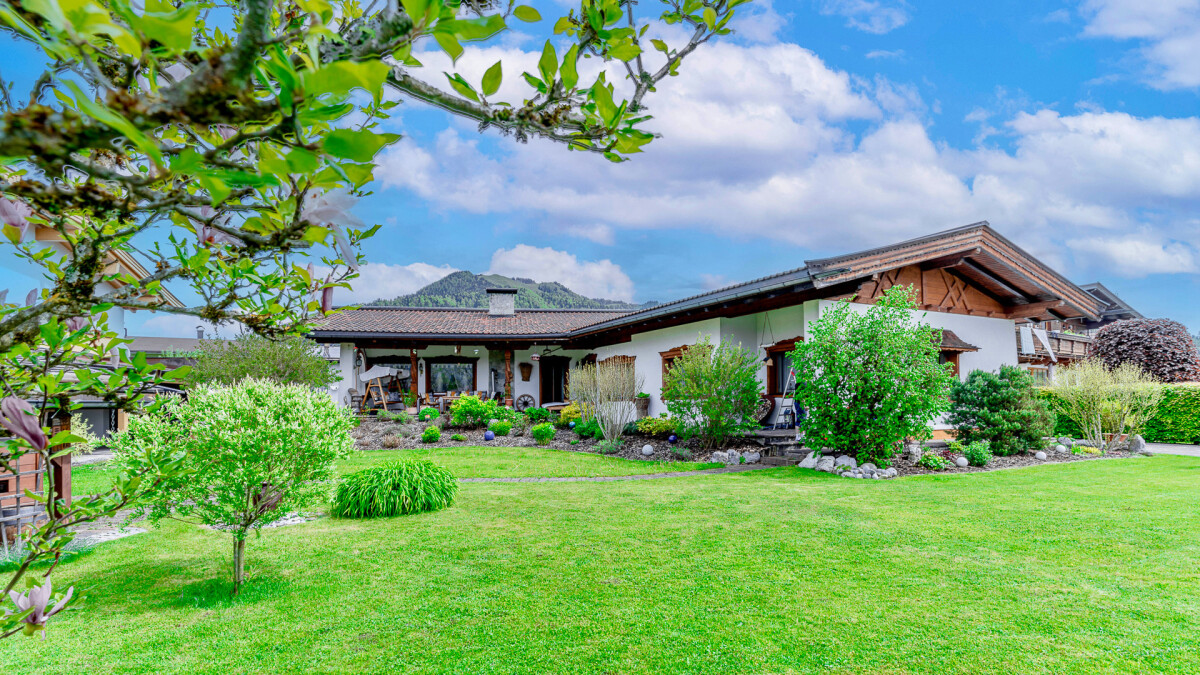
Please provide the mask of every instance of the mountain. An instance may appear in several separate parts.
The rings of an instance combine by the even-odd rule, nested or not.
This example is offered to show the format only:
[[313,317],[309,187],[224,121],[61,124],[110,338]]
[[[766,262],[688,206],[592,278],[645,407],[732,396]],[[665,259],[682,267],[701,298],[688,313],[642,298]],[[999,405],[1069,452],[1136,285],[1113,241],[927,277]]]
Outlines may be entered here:
[[634,310],[657,304],[653,302],[640,305],[611,300],[589,298],[576,293],[557,282],[539,283],[529,279],[508,277],[501,275],[479,275],[466,271],[458,271],[428,285],[414,293],[391,299],[376,300],[373,305],[419,307],[461,307],[486,308],[488,304],[486,289],[500,287],[517,288],[516,308],[595,309]]

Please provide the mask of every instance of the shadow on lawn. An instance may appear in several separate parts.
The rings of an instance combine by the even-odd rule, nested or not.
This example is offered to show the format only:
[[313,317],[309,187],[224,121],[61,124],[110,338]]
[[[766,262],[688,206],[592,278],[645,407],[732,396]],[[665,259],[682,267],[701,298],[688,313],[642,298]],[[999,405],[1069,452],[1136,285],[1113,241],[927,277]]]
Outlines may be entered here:
[[168,604],[173,607],[203,609],[227,608],[252,604],[265,600],[277,598],[287,593],[292,584],[284,580],[267,576],[256,577],[253,573],[248,573],[246,582],[237,596],[232,596],[232,581],[227,579],[208,579],[186,584],[179,588],[178,595]]

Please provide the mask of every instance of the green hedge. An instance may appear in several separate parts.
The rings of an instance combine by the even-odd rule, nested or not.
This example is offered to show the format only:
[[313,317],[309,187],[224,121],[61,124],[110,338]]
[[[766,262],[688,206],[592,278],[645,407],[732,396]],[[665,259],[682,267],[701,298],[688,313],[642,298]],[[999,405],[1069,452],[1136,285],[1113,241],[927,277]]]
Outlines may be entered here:
[[[1147,442],[1158,443],[1180,443],[1185,444],[1200,443],[1200,386],[1192,385],[1164,385],[1163,397],[1156,415],[1147,424],[1143,434]],[[1082,433],[1076,424],[1059,413],[1055,395],[1050,390],[1042,390],[1039,395],[1049,401],[1056,415],[1055,435],[1080,438]]]

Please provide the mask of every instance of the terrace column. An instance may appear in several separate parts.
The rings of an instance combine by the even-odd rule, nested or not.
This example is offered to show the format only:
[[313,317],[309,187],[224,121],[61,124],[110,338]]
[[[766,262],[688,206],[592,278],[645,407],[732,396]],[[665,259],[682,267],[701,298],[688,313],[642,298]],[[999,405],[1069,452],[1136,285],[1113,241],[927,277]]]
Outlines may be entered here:
[[505,405],[512,405],[513,395],[512,383],[513,381],[513,350],[505,350],[504,356],[505,362]]
[[[415,399],[418,395],[418,364],[417,349],[410,349],[410,392]],[[418,399],[417,405],[418,409],[420,407]]]

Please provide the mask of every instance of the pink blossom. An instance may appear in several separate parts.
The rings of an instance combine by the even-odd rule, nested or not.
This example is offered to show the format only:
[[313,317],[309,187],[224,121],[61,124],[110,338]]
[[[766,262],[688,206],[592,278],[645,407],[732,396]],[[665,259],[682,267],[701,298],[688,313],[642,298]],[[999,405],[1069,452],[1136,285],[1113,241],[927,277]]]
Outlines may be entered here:
[[332,190],[325,193],[310,193],[305,197],[300,215],[301,219],[311,224],[332,228],[341,257],[355,272],[359,271],[357,259],[343,228],[343,224],[362,228],[366,225],[350,210],[358,200],[346,190]]
[[70,587],[64,596],[50,610],[46,610],[52,598],[52,583],[48,578],[43,585],[32,587],[24,594],[9,590],[9,597],[18,609],[18,613],[34,610],[20,621],[25,624],[24,631],[27,636],[41,629],[43,640],[45,636],[45,625],[49,619],[63,609],[69,602],[73,595],[74,588]]
[[32,215],[32,209],[25,203],[0,197],[0,222],[15,227],[19,233],[17,241],[22,241],[27,234],[33,227],[27,218]]
[[22,399],[14,396],[4,398],[0,405],[0,424],[13,435],[26,441],[38,451],[44,450],[47,446],[48,439],[40,426],[37,413],[29,403]]

